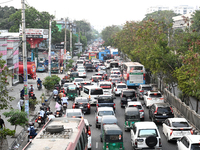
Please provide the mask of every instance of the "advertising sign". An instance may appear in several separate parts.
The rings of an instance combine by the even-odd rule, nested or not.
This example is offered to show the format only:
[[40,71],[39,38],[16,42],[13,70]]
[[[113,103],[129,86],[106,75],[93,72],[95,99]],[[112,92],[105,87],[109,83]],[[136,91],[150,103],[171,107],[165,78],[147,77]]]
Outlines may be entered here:
[[[39,29],[31,28],[27,28],[25,29],[26,37],[27,38],[42,38],[47,39],[48,38],[49,30],[47,29]],[[22,36],[22,29],[20,29],[20,36]]]

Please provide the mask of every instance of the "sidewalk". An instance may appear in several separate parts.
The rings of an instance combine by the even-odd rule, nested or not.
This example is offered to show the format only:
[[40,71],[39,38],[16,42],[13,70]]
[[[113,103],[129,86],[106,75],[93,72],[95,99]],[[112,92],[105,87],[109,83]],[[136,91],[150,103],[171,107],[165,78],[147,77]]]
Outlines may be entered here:
[[[17,126],[15,135],[16,137],[7,136],[7,141],[4,142],[4,146],[2,150],[6,150],[10,149],[13,144],[16,140],[19,145],[23,140],[23,134],[24,128],[20,126]],[[11,96],[15,98],[10,104],[12,105],[13,109],[18,109],[17,106],[18,101],[19,103],[20,96],[20,92],[24,85],[25,84],[18,84],[14,86],[12,86],[9,90],[9,96]],[[38,100],[40,100],[40,98],[41,94],[45,92],[44,88],[44,86],[42,90],[38,91],[36,87],[37,87],[36,82],[35,80],[29,80],[28,82],[28,86],[33,85],[35,89],[34,92]],[[12,130],[14,130],[14,126],[12,125],[7,121],[10,118],[4,118],[6,117],[2,114],[5,112],[7,112],[10,110],[8,109],[6,110],[1,110],[0,114],[5,123],[6,128],[8,128]],[[40,104],[38,105],[37,105],[34,112],[29,114],[29,121],[31,121],[35,116],[40,109],[41,104]],[[48,97],[50,96],[46,96],[46,99],[50,98]]]

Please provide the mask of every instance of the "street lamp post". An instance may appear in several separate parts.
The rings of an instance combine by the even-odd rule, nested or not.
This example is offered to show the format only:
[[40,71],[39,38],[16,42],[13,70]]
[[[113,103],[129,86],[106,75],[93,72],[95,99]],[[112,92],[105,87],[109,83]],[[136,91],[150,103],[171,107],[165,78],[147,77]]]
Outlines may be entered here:
[[49,76],[51,77],[51,18],[49,21],[49,52],[48,65]]

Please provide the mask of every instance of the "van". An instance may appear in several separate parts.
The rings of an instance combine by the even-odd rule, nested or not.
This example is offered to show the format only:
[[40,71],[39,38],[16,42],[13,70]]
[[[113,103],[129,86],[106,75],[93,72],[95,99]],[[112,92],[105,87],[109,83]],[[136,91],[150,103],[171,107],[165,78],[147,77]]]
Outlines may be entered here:
[[101,87],[93,86],[85,86],[81,92],[81,96],[83,97],[87,97],[89,100],[90,105],[96,105],[97,101],[98,100],[94,99],[100,95],[104,95],[103,90]]
[[99,84],[99,87],[103,88],[103,91],[105,95],[112,95],[113,93],[112,87],[112,83],[107,81],[101,81],[97,84]]
[[118,124],[117,119],[114,115],[104,115],[106,116],[102,116],[101,123],[101,132],[100,136],[101,142],[103,141],[102,138],[102,134],[104,125],[109,124]]

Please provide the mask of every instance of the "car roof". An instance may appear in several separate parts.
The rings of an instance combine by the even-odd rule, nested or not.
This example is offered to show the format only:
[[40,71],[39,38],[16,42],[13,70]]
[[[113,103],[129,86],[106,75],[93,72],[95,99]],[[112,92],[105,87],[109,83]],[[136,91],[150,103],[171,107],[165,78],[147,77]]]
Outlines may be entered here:
[[189,140],[190,141],[192,142],[190,143],[200,143],[200,135],[185,135],[185,138],[186,136]]
[[99,89],[103,89],[102,88],[97,86],[91,85],[83,87],[85,88],[92,89],[97,89],[95,88]]
[[134,91],[135,93],[135,90],[133,89],[122,89],[122,92],[127,92]]
[[64,83],[64,85],[74,85],[74,83],[68,82],[69,83]]
[[92,77],[101,77],[103,76],[97,75],[92,75]]
[[143,104],[139,101],[135,101],[131,102],[128,102],[128,105],[141,105]]
[[91,83],[91,81],[82,81],[79,83]]
[[148,121],[145,121],[141,122],[135,122],[135,127],[136,125],[138,129],[149,129],[156,128],[157,130],[157,127],[155,123],[153,122]]
[[123,134],[123,132],[118,125],[114,124],[106,124],[105,123],[104,128],[106,134],[117,135]]
[[126,107],[125,112],[125,114],[132,115],[133,115],[133,113],[134,111],[135,113],[134,114],[138,113],[136,114],[139,114],[139,109],[136,107]]
[[189,122],[184,118],[168,118],[168,120],[170,120],[172,122],[181,122],[179,121],[184,122]]
[[151,93],[162,93],[160,91],[156,90],[152,90],[147,92]]
[[114,107],[98,107],[98,111],[114,111],[113,108]]
[[77,100],[82,99],[87,99],[87,97],[75,97],[75,100],[79,99]]
[[109,122],[116,121],[117,123],[117,118],[113,115],[106,115],[102,116],[102,122],[105,121],[111,121]]

